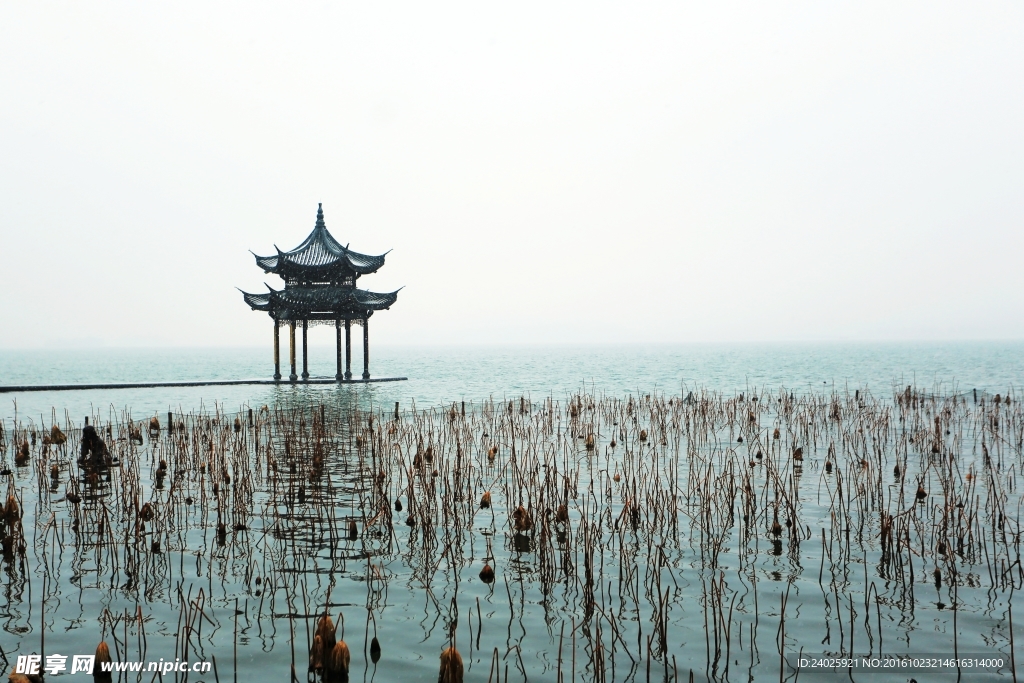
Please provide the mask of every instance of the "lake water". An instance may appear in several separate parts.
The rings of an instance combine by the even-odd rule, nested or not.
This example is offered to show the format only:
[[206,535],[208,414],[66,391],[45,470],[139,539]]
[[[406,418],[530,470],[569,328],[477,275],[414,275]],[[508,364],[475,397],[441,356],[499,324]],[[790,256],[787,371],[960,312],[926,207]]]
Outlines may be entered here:
[[[289,680],[291,661],[304,681],[309,643],[323,604],[345,616],[354,680],[437,681],[438,654],[455,637],[471,681],[595,681],[594,661],[606,662],[609,680],[778,680],[781,654],[868,652],[1010,656],[1010,597],[1021,589],[1018,473],[1022,467],[1024,343],[448,348],[374,348],[372,373],[410,378],[407,382],[337,386],[299,384],[2,394],[7,490],[21,499],[24,556],[4,558],[0,637],[2,656],[91,653],[102,636],[124,660],[217,659],[220,679]],[[99,350],[0,352],[0,384],[201,380],[270,376],[267,350]],[[88,414],[106,437],[118,467],[89,468],[75,462],[82,419]],[[174,410],[185,429],[129,440],[125,409],[136,422]],[[20,424],[39,431],[25,463],[15,466],[15,406]],[[70,438],[65,451],[41,445],[53,410]],[[313,348],[311,374],[333,377],[333,348]],[[854,680],[957,680],[926,673],[855,675]],[[516,533],[512,512],[527,504],[537,521],[528,534]],[[881,525],[887,514],[895,521],[895,559],[883,549]],[[1010,680],[1005,665],[1002,674],[966,674],[961,680]],[[375,631],[383,647],[374,664],[366,650]],[[804,672],[799,680],[832,681],[841,675]],[[497,571],[491,585],[478,578],[485,560]],[[568,520],[558,524],[550,511],[567,502]],[[494,495],[490,509],[476,505],[485,489]],[[424,466],[418,454],[430,445],[434,458]],[[120,680],[151,680],[151,674],[123,674]],[[211,674],[189,674],[189,681],[214,681]],[[773,515],[787,524],[776,534]]]
[[[521,395],[562,397],[585,386],[612,395],[699,386],[726,392],[783,387],[798,392],[830,385],[869,388],[877,395],[890,394],[893,387],[909,384],[948,391],[976,389],[1000,393],[1024,383],[1024,342],[968,342],[932,344],[823,344],[546,347],[371,347],[373,376],[408,376],[408,382],[334,387],[320,385],[244,386],[11,394],[0,394],[0,418],[12,419],[15,399],[20,414],[30,418],[66,410],[77,419],[90,412],[130,407],[136,416],[220,404],[233,410],[244,404],[259,405],[298,400],[341,400],[384,405],[436,405],[446,402]],[[273,377],[272,355],[268,348],[231,349],[117,349],[0,351],[0,385],[207,380]],[[333,378],[335,372],[333,347],[310,348],[310,375]],[[353,353],[353,375],[361,374],[362,358],[357,348]]]

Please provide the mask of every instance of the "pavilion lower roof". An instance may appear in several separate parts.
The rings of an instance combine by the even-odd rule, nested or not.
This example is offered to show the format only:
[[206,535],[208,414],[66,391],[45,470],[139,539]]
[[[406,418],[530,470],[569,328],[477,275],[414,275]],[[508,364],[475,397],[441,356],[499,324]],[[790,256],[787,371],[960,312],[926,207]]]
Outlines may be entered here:
[[387,309],[396,302],[398,291],[387,293],[378,293],[351,287],[328,285],[321,286],[289,286],[282,290],[275,290],[269,287],[267,293],[257,294],[242,292],[244,300],[253,309],[267,312],[279,319],[340,319],[365,317],[374,311]]

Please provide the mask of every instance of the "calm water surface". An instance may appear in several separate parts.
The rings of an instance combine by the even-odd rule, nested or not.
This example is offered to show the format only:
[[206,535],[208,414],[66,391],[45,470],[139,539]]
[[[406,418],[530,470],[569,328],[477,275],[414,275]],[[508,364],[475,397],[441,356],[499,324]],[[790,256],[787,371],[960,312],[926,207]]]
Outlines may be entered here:
[[[878,395],[907,384],[950,391],[977,389],[999,392],[1024,384],[1024,343],[985,342],[932,344],[714,345],[594,347],[439,347],[435,348],[371,347],[373,376],[408,376],[408,382],[361,386],[245,386],[16,394],[0,394],[0,417],[12,419],[16,400],[19,414],[29,417],[67,410],[78,419],[89,412],[130,407],[136,416],[220,404],[229,409],[284,401],[333,400],[385,405],[437,405],[445,402],[522,395],[562,397],[585,386],[613,395],[700,386],[724,392],[743,391],[751,387],[784,388],[799,392],[828,386],[868,387]],[[0,351],[0,385],[204,380],[208,379],[271,378],[273,370],[269,348],[231,349],[119,349]],[[310,371],[313,376],[334,377],[334,348],[311,347]],[[353,369],[357,376],[362,366],[361,354],[353,352]]]

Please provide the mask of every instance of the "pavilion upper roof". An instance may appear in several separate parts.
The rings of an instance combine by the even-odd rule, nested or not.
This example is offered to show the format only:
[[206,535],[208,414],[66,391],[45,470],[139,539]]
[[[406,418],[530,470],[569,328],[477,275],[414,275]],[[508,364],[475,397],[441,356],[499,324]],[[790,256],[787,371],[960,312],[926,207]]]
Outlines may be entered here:
[[386,253],[378,256],[365,255],[351,250],[339,243],[326,228],[321,203],[318,208],[316,225],[307,238],[299,246],[285,253],[275,246],[277,254],[272,256],[264,256],[254,255],[257,263],[266,273],[273,273],[289,280],[322,281],[333,281],[356,275],[362,275],[375,272],[384,265]]

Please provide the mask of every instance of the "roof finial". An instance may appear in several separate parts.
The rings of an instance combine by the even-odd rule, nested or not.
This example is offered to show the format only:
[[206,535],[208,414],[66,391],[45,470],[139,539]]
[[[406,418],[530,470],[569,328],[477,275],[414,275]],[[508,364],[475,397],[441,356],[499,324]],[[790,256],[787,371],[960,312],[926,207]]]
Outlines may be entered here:
[[321,228],[325,228],[325,224],[322,207],[322,203],[318,203],[318,209],[316,227]]

